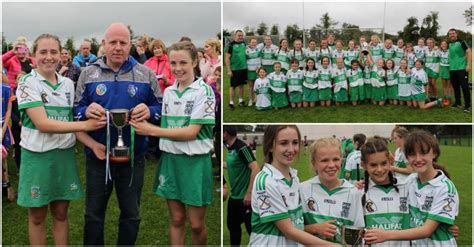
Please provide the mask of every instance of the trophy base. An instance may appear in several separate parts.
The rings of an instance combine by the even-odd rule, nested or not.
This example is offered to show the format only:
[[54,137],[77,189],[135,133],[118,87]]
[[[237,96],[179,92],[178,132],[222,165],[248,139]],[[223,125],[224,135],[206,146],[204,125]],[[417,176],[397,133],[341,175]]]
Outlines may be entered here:
[[112,152],[110,154],[109,158],[111,162],[116,163],[126,163],[130,161],[130,155],[129,148],[127,147],[114,147],[113,149],[112,147]]

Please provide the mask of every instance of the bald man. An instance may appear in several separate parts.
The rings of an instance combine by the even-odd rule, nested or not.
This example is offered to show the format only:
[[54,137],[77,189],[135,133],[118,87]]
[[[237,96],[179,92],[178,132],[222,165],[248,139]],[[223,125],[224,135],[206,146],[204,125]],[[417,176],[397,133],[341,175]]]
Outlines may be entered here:
[[[76,120],[84,120],[91,118],[105,118],[106,109],[132,109],[131,118],[156,122],[160,119],[162,96],[153,71],[142,65],[129,55],[131,44],[130,33],[126,25],[119,23],[113,23],[108,28],[102,41],[105,52],[105,56],[89,66],[82,72],[77,84],[74,112]],[[91,132],[78,134],[76,138],[85,144],[86,164],[86,207],[84,231],[84,245],[104,245],[104,220],[108,201],[115,186],[120,212],[117,245],[133,245],[137,238],[140,220],[139,210],[144,171],[144,155],[147,149],[146,136],[133,135],[135,141],[131,141],[131,129],[127,125],[123,130],[123,139],[126,146],[130,147],[130,153],[134,151],[134,162],[118,163],[110,162],[111,180],[106,174],[106,164],[105,157],[109,153],[105,151],[107,136],[106,128]],[[117,129],[110,125],[110,144],[112,148],[117,142]]]
[[91,52],[91,43],[89,40],[85,39],[81,44],[80,49],[80,53],[74,57],[73,62],[74,64],[83,70],[83,68],[84,68],[95,62],[98,58],[93,54]]

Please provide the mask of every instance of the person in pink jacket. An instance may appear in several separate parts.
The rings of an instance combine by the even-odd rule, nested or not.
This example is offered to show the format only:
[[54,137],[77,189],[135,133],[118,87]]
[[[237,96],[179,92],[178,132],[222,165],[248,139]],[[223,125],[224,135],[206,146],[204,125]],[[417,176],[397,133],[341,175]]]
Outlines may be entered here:
[[7,71],[7,76],[10,82],[10,87],[15,90],[16,86],[16,75],[21,71],[25,71],[26,73],[30,73],[31,69],[35,67],[35,63],[34,59],[29,56],[29,51],[25,43],[17,43],[13,49],[2,55],[3,66]]
[[161,90],[163,95],[165,89],[169,86],[173,85],[175,80],[175,76],[171,74],[171,71],[165,45],[162,40],[156,39],[151,43],[150,49],[153,53],[155,55],[148,60],[143,64],[155,72],[156,78]]
[[220,40],[212,38],[207,40],[206,40],[204,48],[204,55],[206,62],[200,67],[202,79],[203,77],[204,81],[209,84],[213,82],[212,78],[214,75],[215,69],[220,66],[221,62],[220,49]]

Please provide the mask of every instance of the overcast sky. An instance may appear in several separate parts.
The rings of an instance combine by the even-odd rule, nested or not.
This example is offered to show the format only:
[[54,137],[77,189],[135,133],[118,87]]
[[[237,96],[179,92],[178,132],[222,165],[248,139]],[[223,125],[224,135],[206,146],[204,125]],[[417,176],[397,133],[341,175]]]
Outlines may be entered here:
[[[259,23],[264,22],[270,27],[274,24],[278,24],[281,34],[288,24],[297,24],[301,29],[303,25],[303,4],[304,6],[304,16],[305,28],[311,28],[316,24],[320,24],[320,19],[323,14],[327,12],[331,18],[339,23],[337,27],[341,27],[344,22],[368,28],[383,28],[384,2],[372,3],[357,3],[353,2],[349,3],[343,3],[339,2],[335,3],[302,3],[302,1],[290,3],[224,3],[224,27],[230,31],[238,29],[242,29],[246,26],[257,27]],[[401,30],[407,23],[407,19],[412,16],[416,17],[419,21],[420,27],[423,19],[432,11],[439,11],[439,22],[441,26],[439,33],[447,33],[448,30],[453,27],[467,31],[471,31],[471,26],[466,26],[463,12],[471,6],[471,2],[457,3],[450,2],[448,3],[438,2],[434,3],[424,2],[401,3],[389,2],[386,6],[385,28],[387,33],[394,34]]]
[[221,6],[220,2],[210,3],[95,3],[90,2],[84,3],[22,3],[4,2],[2,12],[2,31],[8,42],[14,42],[19,35],[27,36],[30,46],[35,37],[47,32],[59,36],[63,42],[69,37],[74,37],[77,49],[82,39],[95,37],[99,42],[102,40],[105,29],[113,22],[122,22],[131,26],[135,35],[147,34],[152,37],[162,39],[168,47],[183,36],[191,37],[196,46],[203,47],[207,38],[215,37],[221,31]]

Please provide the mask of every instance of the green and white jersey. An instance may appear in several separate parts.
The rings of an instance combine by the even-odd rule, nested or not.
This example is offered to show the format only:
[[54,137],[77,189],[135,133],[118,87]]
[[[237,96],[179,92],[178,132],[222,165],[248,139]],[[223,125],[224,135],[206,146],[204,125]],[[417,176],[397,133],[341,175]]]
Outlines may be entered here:
[[303,85],[304,75],[303,71],[299,70],[295,71],[291,70],[289,70],[286,75],[287,78],[288,90],[290,93],[293,92],[302,92],[303,90]]
[[73,122],[73,116],[72,110],[74,101],[74,84],[71,80],[56,73],[58,83],[54,86],[48,81],[34,69],[29,74],[22,77],[17,87],[16,96],[20,113],[22,125],[21,130],[21,139],[20,146],[32,152],[45,152],[56,149],[67,149],[75,145],[75,133],[56,134],[40,132],[36,127],[26,112],[26,109],[36,107],[44,107],[48,118],[56,121]]
[[389,59],[393,59],[395,55],[395,50],[393,46],[392,46],[389,48],[384,47],[382,53],[382,58],[385,60]]
[[346,71],[346,75],[348,79],[349,83],[349,85],[352,89],[352,87],[363,86],[364,82],[364,75],[361,69],[359,68],[356,70],[350,69]]
[[334,82],[334,93],[336,93],[340,91],[343,88],[347,90],[348,88],[347,81],[346,70],[345,68],[339,69],[341,68],[336,68],[332,70],[332,78]]
[[317,49],[312,50],[308,48],[304,50],[304,55],[306,59],[305,60],[308,58],[310,58],[314,59],[315,63],[316,64],[320,62],[320,51]]
[[372,57],[374,64],[377,64],[377,61],[381,58],[382,58],[384,46],[380,43],[376,44],[378,45],[371,45],[369,49],[370,49],[370,53]]
[[187,141],[178,141],[165,138],[160,138],[160,150],[170,153],[177,154],[193,155],[208,154],[213,147],[213,139],[212,132],[215,122],[215,97],[212,88],[201,79],[203,78],[199,78],[181,92],[178,91],[178,81],[164,90],[161,123],[161,128],[183,128],[193,124],[200,124],[201,128],[195,140]]
[[372,87],[385,87],[385,79],[386,71],[382,68],[378,68],[377,65],[374,65],[372,69],[371,76]]
[[331,63],[331,50],[328,48],[324,48],[326,49],[320,49],[320,59],[318,60],[318,64],[321,65],[321,59],[324,57],[328,57],[329,59],[330,65]]
[[347,50],[344,55],[344,63],[346,67],[346,68],[350,68],[352,59],[353,60],[358,60],[359,56],[359,51],[355,49],[349,49],[351,50]]
[[[410,229],[410,217],[408,209],[408,190],[405,184],[401,183],[397,183],[398,193],[393,185],[377,185],[369,177],[369,186],[366,195],[365,205],[363,206],[364,210],[365,224],[367,229],[399,230]],[[386,241],[379,244],[374,244],[371,246],[410,246],[410,241]]]
[[410,175],[406,181],[409,192],[409,210],[411,218],[410,224],[411,228],[422,226],[427,219],[433,220],[440,223],[438,227],[432,235],[428,238],[414,241],[417,246],[457,246],[456,241],[448,228],[455,224],[455,219],[459,211],[459,196],[455,186],[451,180],[447,178],[443,171],[437,170],[438,176],[424,184],[421,183],[416,173]]
[[449,67],[449,50],[444,51],[440,50],[439,53],[440,62],[439,65],[445,67]]
[[303,210],[299,193],[299,180],[295,169],[290,168],[290,173],[292,180],[288,181],[281,173],[281,172],[269,164],[265,164],[262,170],[257,175],[254,181],[251,204],[252,210],[252,232],[250,237],[249,246],[284,246],[297,245],[298,243],[285,237],[275,224],[275,221],[286,219],[290,219],[294,227],[304,231],[304,225]]
[[294,49],[290,51],[290,60],[295,59],[299,62],[299,67],[301,68],[305,67],[305,59],[304,50],[296,50]]
[[424,61],[425,61],[425,56],[428,49],[428,47],[426,46],[421,47],[417,45],[413,47],[414,52],[416,57],[416,59],[420,59]]
[[342,50],[339,51],[335,49],[331,51],[331,63],[334,68],[336,65],[336,59],[339,58],[344,58],[346,51]]
[[285,51],[280,49],[275,53],[275,60],[280,62],[281,64],[281,68],[286,70],[290,70],[289,69],[290,56],[289,51]]
[[410,78],[411,76],[411,95],[415,95],[423,93],[425,93],[425,89],[424,87],[428,82],[428,78],[426,73],[423,69],[417,70],[416,68],[412,68]]
[[411,77],[410,73],[408,74],[407,74],[403,71],[399,69],[397,72],[398,86],[398,92],[399,96],[407,97],[411,96]]
[[318,88],[321,89],[330,88],[332,85],[331,81],[332,76],[332,72],[330,68],[330,67],[325,68],[321,66],[321,67],[318,68],[319,73],[318,78]]
[[372,84],[371,73],[371,68],[369,66],[365,66],[364,71],[364,84]]
[[277,74],[276,72],[271,72],[267,77],[270,81],[271,90],[277,93],[282,93],[286,92],[287,78],[284,73],[281,72]]
[[404,47],[401,48],[397,46],[398,47],[394,47],[394,54],[393,59],[395,63],[395,67],[397,67],[397,69],[400,65],[400,61],[405,57],[405,51]]
[[365,175],[364,170],[361,165],[361,152],[358,150],[354,150],[347,156],[346,161],[345,172],[351,173],[350,174],[350,176],[347,180],[353,184],[357,181],[362,180],[364,179]]
[[397,75],[395,70],[393,69],[387,69],[386,72],[386,82],[387,86],[393,86],[398,84],[398,81],[396,75]]
[[[394,155],[394,165],[397,167],[402,168],[406,168],[408,165],[408,161],[402,149],[401,148],[397,148]],[[394,172],[394,174],[397,179],[398,183],[404,182],[408,176],[408,175],[403,174]]]
[[337,188],[330,190],[324,185],[321,182],[319,176],[316,176],[300,184],[300,192],[301,200],[303,204],[304,220],[305,225],[325,222],[331,220],[336,220],[337,230],[335,236],[327,240],[336,243],[342,243],[342,226],[351,229],[360,229],[364,228],[363,210],[361,201],[362,191],[356,188],[346,180],[342,180],[342,184]]
[[230,54],[230,64],[231,70],[240,70],[247,69],[246,56],[246,44],[243,42],[239,42],[231,41],[225,48],[225,52],[229,54]]
[[251,170],[249,167],[249,165],[256,161],[251,149],[247,146],[245,142],[237,138],[234,143],[230,146],[226,144],[225,146],[227,150],[226,160],[231,194],[230,192],[230,197],[234,199],[243,199],[246,195],[251,175]]
[[278,49],[278,47],[272,44],[273,45],[267,46],[262,46],[261,53],[261,59],[262,65],[273,65],[273,64],[275,60],[275,54]]
[[426,51],[425,56],[425,65],[426,69],[428,69],[436,73],[439,73],[439,69],[440,57],[439,50],[433,48],[433,49],[430,50],[429,47]]
[[319,71],[315,69],[311,70],[313,71],[304,71],[304,79],[303,86],[307,88],[312,89],[318,88],[318,81]]
[[257,109],[265,109],[269,107],[271,107],[271,92],[270,81],[268,78],[260,79],[262,78],[257,78],[254,84],[254,88],[253,89],[256,95],[256,102],[255,104]]
[[417,58],[416,59],[416,54],[414,53],[406,53],[406,57],[408,62],[408,68],[410,68],[410,69],[414,67],[415,67],[415,63]]
[[247,67],[249,71],[256,71],[258,67],[260,67],[262,63],[261,58],[261,49],[257,48],[259,47],[252,48],[248,46],[247,45],[246,50]]

